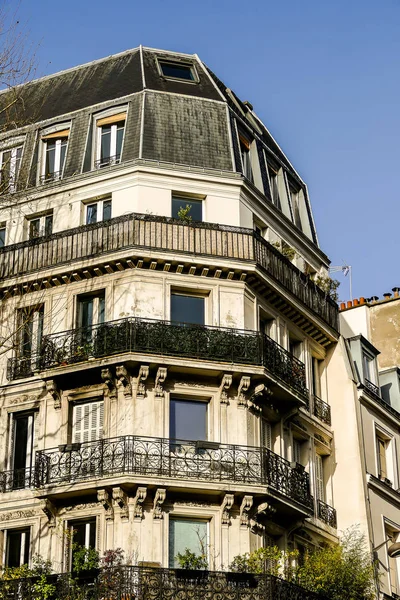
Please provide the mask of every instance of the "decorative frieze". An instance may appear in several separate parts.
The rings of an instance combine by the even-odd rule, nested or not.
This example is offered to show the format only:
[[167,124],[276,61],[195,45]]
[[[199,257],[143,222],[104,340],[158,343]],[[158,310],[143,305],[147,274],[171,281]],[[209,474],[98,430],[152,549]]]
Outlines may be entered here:
[[33,509],[29,510],[22,510],[14,511],[6,513],[0,513],[0,522],[11,521],[21,519],[28,519],[37,516],[37,511]]

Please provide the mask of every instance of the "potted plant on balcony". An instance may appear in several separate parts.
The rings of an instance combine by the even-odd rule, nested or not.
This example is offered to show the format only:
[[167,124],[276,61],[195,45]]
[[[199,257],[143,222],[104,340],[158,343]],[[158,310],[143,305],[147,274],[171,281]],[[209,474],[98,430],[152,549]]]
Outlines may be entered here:
[[208,561],[205,553],[197,554],[186,547],[184,553],[178,553],[175,558],[179,565],[179,568],[175,569],[176,577],[182,579],[189,580],[194,583],[198,584],[208,578]]

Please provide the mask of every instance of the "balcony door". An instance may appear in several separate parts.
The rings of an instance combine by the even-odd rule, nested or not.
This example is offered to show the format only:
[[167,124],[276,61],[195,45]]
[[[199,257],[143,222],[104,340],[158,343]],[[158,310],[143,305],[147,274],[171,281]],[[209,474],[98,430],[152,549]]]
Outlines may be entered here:
[[171,321],[178,323],[187,323],[201,325],[205,325],[205,297],[201,296],[186,294],[175,290],[171,295]]
[[77,324],[79,331],[77,338],[77,355],[81,354],[83,358],[92,353],[94,337],[94,330],[96,326],[105,322],[105,298],[104,289],[94,294],[87,294],[78,296],[77,309]]
[[12,485],[13,489],[19,489],[29,485],[31,469],[33,462],[33,449],[34,427],[34,413],[23,413],[21,414],[15,414],[13,420],[13,424],[11,446],[11,451],[13,478]]
[[204,520],[196,519],[190,519],[171,517],[169,521],[169,568],[179,567],[176,555],[185,553],[187,549],[195,554],[204,558],[204,561],[208,563],[209,529],[209,522]]
[[29,563],[30,545],[30,527],[20,529],[11,529],[6,531],[6,541],[5,562],[5,566],[11,568],[16,568]]

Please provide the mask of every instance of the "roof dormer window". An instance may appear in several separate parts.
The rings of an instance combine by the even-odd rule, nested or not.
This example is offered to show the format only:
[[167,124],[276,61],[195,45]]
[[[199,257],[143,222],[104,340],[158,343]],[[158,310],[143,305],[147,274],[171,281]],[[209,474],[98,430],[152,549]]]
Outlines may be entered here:
[[193,64],[169,60],[159,60],[158,62],[161,74],[165,77],[169,79],[182,80],[188,82],[198,82],[198,78],[197,73]]
[[41,162],[40,183],[44,183],[52,181],[56,181],[62,178],[64,168],[70,130],[70,123],[59,125],[43,132],[41,136]]
[[126,114],[126,110],[109,115],[102,115],[95,119],[96,131],[96,139],[95,168],[101,168],[121,163],[121,157],[125,130]]

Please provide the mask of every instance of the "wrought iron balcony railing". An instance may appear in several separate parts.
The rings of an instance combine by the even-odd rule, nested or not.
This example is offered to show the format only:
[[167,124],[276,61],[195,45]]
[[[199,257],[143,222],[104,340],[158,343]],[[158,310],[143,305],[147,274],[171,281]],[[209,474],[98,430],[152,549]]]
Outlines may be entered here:
[[317,515],[319,519],[320,519],[328,525],[336,529],[337,527],[337,521],[336,510],[332,507],[322,501],[323,500],[317,499]]
[[188,441],[128,435],[119,437],[88,442],[68,447],[42,450],[36,453],[35,470],[35,486],[57,485],[93,479],[100,479],[125,474],[162,477],[177,479],[260,485],[268,486],[280,494],[297,502],[308,508],[312,508],[312,498],[310,494],[308,473],[300,466],[294,467],[285,459],[265,448],[214,443],[203,441]]
[[101,159],[95,161],[94,165],[95,169],[99,169],[107,166],[111,166],[120,163],[120,154],[116,155],[115,155],[108,157],[104,157]]
[[41,184],[49,183],[61,180],[62,176],[62,171],[60,170],[61,171],[56,171],[42,175],[40,176],[39,180]]
[[0,493],[3,493],[20,489],[28,488],[34,485],[34,469],[30,467],[23,469],[17,469],[8,471],[0,472]]
[[50,334],[43,337],[39,356],[8,359],[8,380],[31,376],[35,370],[44,370],[62,365],[68,365],[88,360],[89,357],[100,358],[126,352],[132,352],[218,361],[240,364],[264,366],[276,378],[303,396],[307,395],[305,368],[304,364],[266,335],[256,331],[232,329],[131,317],[88,327]]
[[[47,590],[49,600],[165,600],[170,599],[195,600],[202,598],[209,600],[322,600],[322,597],[299,586],[267,573],[262,575],[247,573],[225,572],[124,566],[99,571],[91,577],[80,577],[77,584],[73,582],[73,577],[70,573],[44,575],[44,584],[49,584]],[[38,578],[26,578],[24,579],[0,580],[0,596],[9,600],[38,600],[37,586]]]
[[367,390],[375,396],[376,396],[379,398],[381,398],[380,388],[373,383],[369,380],[368,379],[364,379],[364,385]]
[[317,396],[313,394],[313,414],[322,421],[327,424],[331,426],[331,408],[329,404],[328,404]]
[[75,261],[87,259],[126,249],[143,248],[160,251],[170,251],[201,256],[211,256],[255,263],[307,307],[338,332],[338,306],[332,299],[276,249],[251,229],[226,226],[217,224],[198,222],[187,223],[166,217],[133,213],[98,223],[83,226],[55,233],[50,236],[6,246],[0,249],[0,281],[10,277],[36,272],[53,266],[69,265]]

